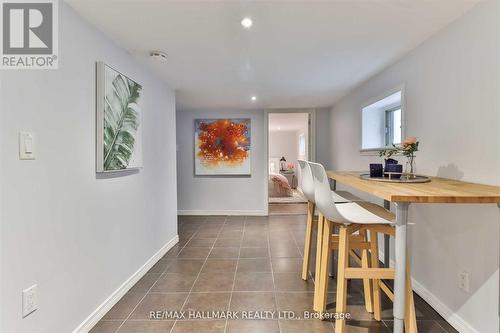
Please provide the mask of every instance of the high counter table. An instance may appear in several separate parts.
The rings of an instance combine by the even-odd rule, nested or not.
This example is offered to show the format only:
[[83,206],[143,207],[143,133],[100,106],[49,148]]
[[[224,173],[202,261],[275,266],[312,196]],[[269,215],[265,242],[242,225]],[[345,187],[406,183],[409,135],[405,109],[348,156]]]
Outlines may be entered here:
[[437,177],[431,177],[431,181],[427,183],[395,183],[371,181],[359,178],[362,172],[342,171],[326,171],[329,178],[343,184],[393,203],[396,207],[395,236],[395,269],[394,292],[394,306],[393,310],[394,320],[394,333],[403,333],[405,309],[405,275],[407,244],[407,234],[408,208],[411,203],[419,203],[430,204],[434,203],[459,204],[497,204],[500,209],[500,186],[484,185]]

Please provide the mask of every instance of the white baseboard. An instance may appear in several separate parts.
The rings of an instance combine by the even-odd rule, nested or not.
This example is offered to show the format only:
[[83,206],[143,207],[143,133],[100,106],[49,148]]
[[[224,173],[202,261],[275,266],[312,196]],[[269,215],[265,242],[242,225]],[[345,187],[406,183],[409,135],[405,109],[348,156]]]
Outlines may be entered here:
[[156,253],[140,268],[131,276],[117,289],[95,310],[72,332],[75,333],[88,333],[106,313],[129,291],[138,280],[142,278],[151,267],[170,250],[173,246],[179,242],[179,237],[177,235],[167,243]]
[[479,333],[472,326],[456,313],[449,308],[439,299],[416,280],[412,278],[412,284],[413,290],[429,304],[434,309],[452,326],[459,332],[464,333]]
[[[478,333],[478,331],[472,327],[469,323],[456,313],[447,306],[436,296],[422,285],[416,279],[412,278],[412,285],[413,291],[417,294],[423,299],[437,312],[452,326],[460,333]],[[383,251],[379,250],[379,257],[383,262],[384,255]],[[395,263],[393,259],[390,259],[390,266],[393,267]]]
[[205,215],[209,216],[216,215],[240,216],[267,216],[268,212],[265,210],[178,210],[178,215],[198,215],[196,216]]

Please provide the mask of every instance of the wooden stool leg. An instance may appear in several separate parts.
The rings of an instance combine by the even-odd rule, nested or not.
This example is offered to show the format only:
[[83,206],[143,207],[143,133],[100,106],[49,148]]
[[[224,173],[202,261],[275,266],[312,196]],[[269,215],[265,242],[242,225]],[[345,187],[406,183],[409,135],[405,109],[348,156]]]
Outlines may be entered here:
[[416,315],[414,301],[412,286],[411,281],[411,275],[409,259],[407,256],[406,265],[406,289],[405,320],[405,333],[416,333],[418,332],[416,320]]
[[327,299],[328,293],[329,275],[331,260],[330,252],[331,246],[332,225],[331,221],[330,221],[325,218],[323,222],[322,241],[322,248],[321,250],[322,254],[321,258],[321,262],[316,264],[321,265],[320,286],[319,293],[318,292],[319,299],[318,308],[320,313],[326,312]]
[[317,227],[317,240],[315,270],[315,275],[314,279],[315,285],[314,293],[315,291],[313,309],[316,311],[320,311],[319,302],[320,297],[319,296],[321,277],[322,245],[323,241],[323,236],[322,238],[323,233],[324,217],[321,213],[319,213]]
[[341,226],[339,233],[338,267],[337,278],[337,286],[336,309],[337,318],[335,322],[335,333],[343,333],[346,325],[344,316],[346,312],[347,308],[347,281],[345,277],[345,269],[348,268],[349,252],[349,237],[346,226]]
[[304,252],[302,274],[302,279],[307,281],[309,270],[310,256],[312,236],[313,221],[315,204],[311,202],[308,202],[308,209],[307,222],[305,239],[304,248]]
[[[372,283],[373,289],[373,305],[374,319],[380,322],[381,318],[381,299],[380,288],[379,284],[380,280],[378,279],[373,279]],[[372,230],[370,231],[371,265],[372,268],[379,268],[378,244],[378,233]]]
[[[372,313],[373,311],[372,297],[371,280],[368,278],[364,278],[363,281],[364,296],[365,300],[365,305],[367,312]],[[368,250],[366,249],[362,249],[361,263],[361,267],[365,269],[369,269],[368,254]],[[367,236],[367,231],[365,230],[361,230],[359,235],[363,236],[364,241],[368,241]]]

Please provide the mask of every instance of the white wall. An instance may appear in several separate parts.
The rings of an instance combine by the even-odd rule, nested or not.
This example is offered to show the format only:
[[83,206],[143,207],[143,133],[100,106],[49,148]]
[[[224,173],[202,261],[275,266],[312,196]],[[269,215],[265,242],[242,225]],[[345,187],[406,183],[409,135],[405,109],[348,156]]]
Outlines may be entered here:
[[316,132],[315,134],[316,138],[316,162],[323,164],[327,169],[331,167],[330,165],[331,161],[330,149],[331,145],[330,128],[330,108],[320,108],[316,110],[316,124],[315,128]]
[[298,152],[298,131],[269,131],[269,158],[276,158],[280,159],[284,156],[288,163],[292,163],[297,164]]
[[[1,71],[0,77],[1,207],[1,261],[0,332],[69,332],[73,330],[156,252],[177,235],[176,213],[175,118],[175,97],[172,90],[135,62],[132,57],[80,18],[64,2],[60,2],[60,69],[54,70]],[[143,120],[144,168],[138,173],[122,174],[102,179],[95,176],[95,64],[96,60],[104,60],[143,84],[142,110]],[[18,156],[18,132],[22,129],[36,132],[37,159],[33,161],[19,161]],[[24,319],[21,319],[21,290],[38,283],[40,309]]]
[[[397,63],[369,80],[334,106],[331,115],[331,167],[341,170],[367,170],[370,161],[381,161],[378,157],[359,154],[360,142],[361,108],[365,103],[402,83],[406,84],[406,135],[419,137],[421,148],[416,157],[417,169],[420,173],[500,186],[500,64],[498,56],[500,52],[500,2],[491,1],[480,4],[467,14],[414,50]],[[410,211],[410,236],[413,276],[417,283],[414,288],[460,331],[499,332],[498,302],[499,236],[499,209],[494,205],[412,205]],[[470,293],[465,293],[458,288],[458,274],[463,271],[470,272]]]
[[[231,111],[194,111],[178,110],[177,115],[177,141],[178,149],[177,153],[178,209],[180,214],[264,214],[266,210],[267,198],[267,187],[266,170],[267,166],[264,124],[264,114],[263,110]],[[194,176],[194,119],[201,118],[251,118],[251,176]]]

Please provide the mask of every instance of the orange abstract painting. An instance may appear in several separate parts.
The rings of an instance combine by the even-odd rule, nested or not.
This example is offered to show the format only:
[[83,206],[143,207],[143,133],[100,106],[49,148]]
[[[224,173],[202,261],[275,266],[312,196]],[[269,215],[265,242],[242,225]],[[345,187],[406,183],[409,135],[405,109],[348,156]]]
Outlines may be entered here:
[[251,144],[250,119],[197,119],[195,122],[195,174],[200,175],[250,175],[250,152]]

